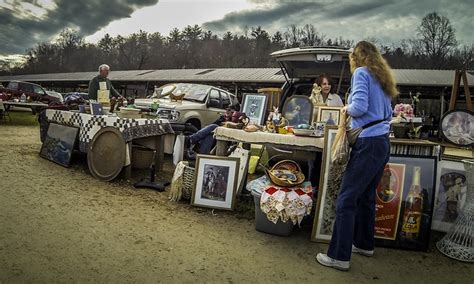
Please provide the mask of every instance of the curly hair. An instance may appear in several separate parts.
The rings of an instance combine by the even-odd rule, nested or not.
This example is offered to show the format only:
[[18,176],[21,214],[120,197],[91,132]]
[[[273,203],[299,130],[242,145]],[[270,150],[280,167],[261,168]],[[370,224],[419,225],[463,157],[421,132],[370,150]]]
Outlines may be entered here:
[[357,67],[366,66],[369,70],[377,79],[381,85],[384,92],[388,95],[393,98],[398,96],[399,92],[396,88],[396,83],[389,65],[374,44],[366,41],[361,41],[356,44],[353,52],[350,55],[350,62],[351,72],[353,73]]

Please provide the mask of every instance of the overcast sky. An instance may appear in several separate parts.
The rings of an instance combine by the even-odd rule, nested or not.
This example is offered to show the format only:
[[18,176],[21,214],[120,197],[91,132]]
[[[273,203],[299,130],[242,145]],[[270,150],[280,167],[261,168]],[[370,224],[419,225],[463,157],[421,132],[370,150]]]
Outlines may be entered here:
[[473,44],[473,22],[474,6],[472,0],[343,0],[336,1],[324,0],[313,1],[263,0],[84,0],[32,0],[28,1],[8,0],[0,0],[0,55],[22,54],[37,43],[51,40],[64,28],[74,28],[80,31],[89,42],[95,42],[108,32],[111,36],[125,35],[142,30],[150,32],[159,32],[166,36],[173,27],[182,28],[187,25],[199,24],[220,35],[225,31],[241,32],[247,27],[261,26],[271,33],[279,30],[284,32],[290,24],[302,25],[312,23],[320,33],[332,38],[340,36],[355,40],[367,38],[377,38],[384,42],[397,42],[402,39],[413,37],[422,18],[426,14],[435,11],[448,17],[455,28],[458,41],[464,44]]

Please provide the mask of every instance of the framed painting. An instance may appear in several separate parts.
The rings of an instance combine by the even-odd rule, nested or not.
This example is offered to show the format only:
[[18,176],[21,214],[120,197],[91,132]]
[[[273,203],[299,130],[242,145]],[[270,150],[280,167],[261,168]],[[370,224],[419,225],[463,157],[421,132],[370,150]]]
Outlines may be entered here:
[[266,113],[268,101],[268,94],[250,93],[244,93],[242,103],[241,112],[245,113],[249,119],[250,123],[258,125],[263,125],[266,117]]
[[233,210],[235,206],[236,194],[237,189],[240,158],[223,157],[206,155],[197,155],[195,175],[195,184],[191,202],[192,205],[217,209]]
[[435,200],[433,218],[431,229],[437,231],[448,232],[450,228],[454,223],[461,209],[466,201],[466,195],[468,188],[467,180],[464,165],[462,161],[441,160],[438,164],[436,183]]
[[327,126],[334,125],[339,125],[339,123],[341,107],[331,107],[322,106],[318,107],[318,112],[316,120],[316,122],[324,122]]
[[383,176],[377,189],[376,200],[376,222],[375,245],[411,250],[417,250],[426,251],[428,248],[431,229],[434,202],[437,162],[436,157],[402,156],[391,156]]
[[474,112],[467,110],[454,110],[446,113],[441,120],[440,125],[440,132],[442,137],[447,141],[452,144],[463,147],[467,147],[474,146]]
[[332,147],[337,131],[337,127],[333,126],[327,126],[325,129],[325,143],[323,152],[323,156],[317,202],[316,207],[312,233],[311,238],[312,241],[328,243],[330,241],[336,214],[336,200],[342,180],[342,174],[345,170],[345,166],[338,166],[331,163],[331,154]]
[[289,98],[285,103],[281,112],[283,116],[288,120],[289,126],[297,126],[301,124],[305,124],[310,125],[312,124],[313,112],[313,104],[309,98],[309,97],[301,95],[294,95]]
[[40,156],[44,158],[52,161],[62,166],[69,167],[72,155],[77,138],[79,130],[78,128],[63,125],[54,123],[50,123],[44,140],[40,152]]

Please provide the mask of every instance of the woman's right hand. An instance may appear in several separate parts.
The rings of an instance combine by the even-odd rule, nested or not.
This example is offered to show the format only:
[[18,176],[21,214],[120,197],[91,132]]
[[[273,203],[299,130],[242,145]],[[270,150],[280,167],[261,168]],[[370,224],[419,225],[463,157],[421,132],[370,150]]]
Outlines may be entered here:
[[347,105],[345,106],[341,109],[341,113],[343,114],[347,114],[348,106]]

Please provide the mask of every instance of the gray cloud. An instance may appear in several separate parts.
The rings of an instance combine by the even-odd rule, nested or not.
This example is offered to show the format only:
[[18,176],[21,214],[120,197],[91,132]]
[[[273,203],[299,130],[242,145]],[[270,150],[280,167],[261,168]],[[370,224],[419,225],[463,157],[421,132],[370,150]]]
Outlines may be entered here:
[[473,43],[472,31],[474,27],[472,19],[474,8],[470,0],[461,0],[457,1],[447,0],[391,0],[387,1],[371,0],[355,1],[351,0],[329,1],[331,0],[299,1],[277,0],[247,0],[255,4],[256,9],[236,12],[225,15],[222,19],[204,23],[204,27],[215,32],[223,32],[228,30],[236,32],[242,31],[246,27],[261,26],[272,33],[277,30],[285,31],[289,25],[296,24],[301,26],[307,23],[315,26],[319,32],[329,37],[336,37],[341,36],[348,39],[359,40],[365,38],[377,38],[384,42],[388,43],[414,37],[416,33],[416,29],[424,15],[434,11],[449,18],[455,28],[458,40],[462,43]]
[[269,23],[269,22],[280,21],[284,17],[302,13],[304,9],[313,10],[318,9],[323,7],[323,5],[319,3],[280,3],[269,9],[260,8],[243,12],[235,12],[227,14],[222,20],[204,23],[204,27],[211,30],[222,31],[232,30],[236,27],[253,26],[261,25],[262,22]]
[[[0,6],[0,47],[0,55],[5,54],[24,53],[26,49],[33,47],[36,43],[50,40],[54,36],[58,34],[63,28],[72,28],[76,29],[83,35],[89,35],[94,33],[111,22],[119,19],[128,17],[136,10],[143,7],[155,5],[159,0],[116,0],[112,1],[94,0],[83,1],[65,0],[54,0],[56,8],[48,9],[34,0],[26,1],[13,0],[8,3],[9,5]],[[39,16],[32,11],[25,9],[25,4],[29,4],[26,7],[33,7],[36,12],[39,9],[45,12],[42,16]]]

